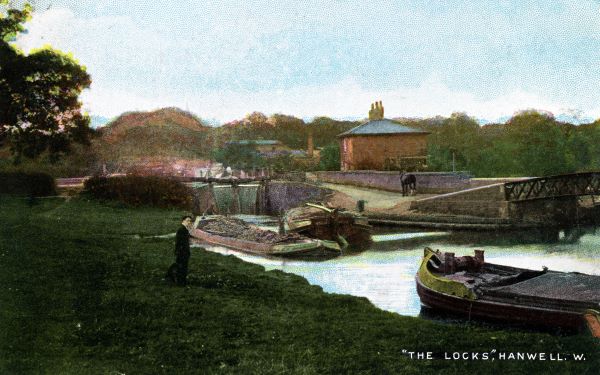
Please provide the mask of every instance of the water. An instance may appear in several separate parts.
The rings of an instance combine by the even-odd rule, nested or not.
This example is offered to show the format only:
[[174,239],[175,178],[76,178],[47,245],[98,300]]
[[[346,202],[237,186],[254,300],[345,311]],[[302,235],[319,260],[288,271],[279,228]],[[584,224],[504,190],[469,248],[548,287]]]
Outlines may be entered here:
[[[580,229],[555,233],[537,232],[490,233],[484,232],[437,232],[390,230],[375,229],[372,246],[363,251],[320,262],[266,258],[215,246],[204,246],[210,250],[225,254],[232,254],[246,261],[262,265],[268,270],[276,269],[303,276],[312,284],[321,286],[326,292],[366,297],[377,307],[404,315],[417,316],[421,310],[414,279],[425,247],[455,252],[457,256],[473,254],[473,249],[483,249],[488,262],[518,267],[541,270],[543,266],[560,271],[572,271],[600,275],[600,231],[593,228]],[[244,219],[253,221],[262,226],[269,226],[272,218],[244,215]]]

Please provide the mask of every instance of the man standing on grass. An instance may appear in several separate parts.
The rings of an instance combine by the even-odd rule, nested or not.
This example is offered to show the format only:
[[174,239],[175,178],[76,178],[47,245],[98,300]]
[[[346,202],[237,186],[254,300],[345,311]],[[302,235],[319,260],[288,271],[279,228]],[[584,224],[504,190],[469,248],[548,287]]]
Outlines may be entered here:
[[182,218],[181,225],[176,233],[175,253],[176,259],[175,263],[176,269],[175,282],[180,286],[184,286],[187,284],[188,264],[190,256],[190,230],[192,227],[192,216],[187,215]]

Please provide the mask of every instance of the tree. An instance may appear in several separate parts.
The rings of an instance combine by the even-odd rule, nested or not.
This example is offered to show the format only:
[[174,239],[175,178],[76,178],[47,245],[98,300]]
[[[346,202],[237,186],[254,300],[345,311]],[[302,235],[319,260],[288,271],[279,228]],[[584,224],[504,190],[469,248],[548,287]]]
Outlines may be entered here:
[[90,86],[91,80],[85,69],[71,56],[48,47],[43,48],[26,55],[11,43],[19,33],[24,31],[23,25],[30,17],[32,7],[28,3],[21,9],[12,8],[7,0],[0,0],[0,144],[5,142],[9,145],[16,163],[20,162],[22,157],[35,158],[46,152],[52,161],[58,160],[61,155],[70,151],[72,142],[89,144],[89,117],[81,112],[81,104],[78,99],[82,91]]
[[319,165],[320,170],[332,171],[336,171],[340,170],[340,152],[339,143],[335,142],[332,142],[321,150]]
[[326,117],[316,117],[308,124],[308,128],[312,129],[315,147],[324,147],[333,141],[335,141],[338,135],[355,127],[360,125],[360,122],[356,121],[341,121]]
[[529,176],[543,176],[573,172],[574,168],[569,158],[566,137],[552,115],[531,110],[518,113],[509,120],[506,125],[508,140],[515,145],[515,153],[506,157],[511,157],[518,161],[518,174]]
[[452,170],[454,161],[454,168],[458,170],[470,170],[472,161],[477,159],[480,156],[475,154],[480,150],[475,145],[479,142],[478,135],[480,128],[476,120],[468,116],[464,113],[454,113],[448,118],[442,120],[440,125],[435,127],[432,134],[429,138],[429,148],[428,152],[430,156],[429,164],[433,169],[444,170]]
[[504,124],[488,124],[483,126],[479,129],[477,142],[472,146],[472,156],[469,157],[469,171],[479,177],[498,177],[515,176],[519,168],[519,162],[514,158],[518,145],[508,139],[506,127]]
[[272,138],[276,139],[288,146],[294,149],[306,148],[308,131],[308,130],[303,120],[292,116],[280,114],[275,114],[268,118],[268,122],[273,124],[272,134]]
[[253,168],[263,167],[265,163],[264,159],[258,154],[255,143],[244,144],[230,143],[221,148],[213,150],[212,158],[217,161],[224,164],[224,166],[228,166],[244,170],[249,170]]

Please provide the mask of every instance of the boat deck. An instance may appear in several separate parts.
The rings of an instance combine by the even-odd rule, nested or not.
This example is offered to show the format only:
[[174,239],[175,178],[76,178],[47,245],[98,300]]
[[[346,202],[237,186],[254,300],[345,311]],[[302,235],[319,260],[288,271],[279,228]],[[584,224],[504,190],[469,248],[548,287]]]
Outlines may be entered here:
[[430,270],[443,278],[461,283],[474,292],[480,299],[528,302],[534,304],[552,305],[557,308],[566,309],[574,308],[600,310],[600,276],[590,275],[573,272],[568,273],[544,270],[536,271],[491,264],[486,264],[476,271],[463,270],[450,274],[439,273],[440,262],[433,259],[429,261]]
[[427,248],[419,271],[416,278],[418,293],[422,303],[427,306],[472,317],[545,326],[580,329],[585,321],[594,333],[600,324],[600,276],[569,272],[549,271],[545,268],[541,271],[484,263],[483,251],[476,251],[474,256],[454,257],[454,253],[440,253]]
[[488,295],[501,296],[520,298],[533,298],[553,300],[560,300],[566,304],[572,302],[589,303],[591,308],[600,308],[600,277],[596,276],[577,273],[569,273],[549,272],[539,276],[509,285],[486,289],[484,294]]

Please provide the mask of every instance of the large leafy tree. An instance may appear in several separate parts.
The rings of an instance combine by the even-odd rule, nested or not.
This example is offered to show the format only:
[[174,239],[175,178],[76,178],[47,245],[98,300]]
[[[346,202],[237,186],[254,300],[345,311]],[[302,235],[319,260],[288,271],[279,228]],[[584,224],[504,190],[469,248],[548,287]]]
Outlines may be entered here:
[[454,168],[458,170],[464,170],[472,167],[471,162],[479,158],[478,151],[479,133],[480,127],[475,119],[468,116],[464,113],[453,113],[450,117],[440,121],[440,125],[432,128],[432,134],[429,138],[429,151],[430,158],[429,162],[432,168],[444,170],[452,170],[454,160]]
[[24,31],[24,23],[29,19],[32,9],[28,4],[19,10],[10,6],[8,0],[0,0],[0,143],[8,143],[17,163],[24,157],[35,158],[47,152],[51,160],[57,160],[61,155],[70,151],[70,145],[74,142],[87,144],[90,130],[88,116],[82,113],[79,97],[82,91],[90,86],[91,82],[90,76],[83,67],[70,56],[47,47],[30,53],[26,55],[12,44],[17,35]]
[[328,147],[332,142],[337,144],[337,136],[342,133],[355,127],[360,125],[360,121],[343,121],[337,120],[327,117],[321,116],[313,119],[307,126],[308,128],[312,129],[314,141],[314,145],[317,147]]
[[519,162],[517,172],[522,175],[531,176],[541,176],[573,172],[573,167],[568,150],[567,138],[552,115],[531,110],[527,110],[517,114],[508,121],[506,125],[508,140],[516,146],[514,152],[511,156]]

